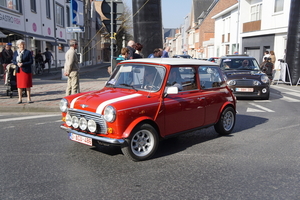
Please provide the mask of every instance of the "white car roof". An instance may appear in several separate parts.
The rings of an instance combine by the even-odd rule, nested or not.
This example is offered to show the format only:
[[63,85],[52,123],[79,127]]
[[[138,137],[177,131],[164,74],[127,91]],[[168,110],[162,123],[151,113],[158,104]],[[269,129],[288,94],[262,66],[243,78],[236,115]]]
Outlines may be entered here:
[[144,58],[142,59],[137,59],[125,60],[121,62],[124,63],[141,63],[141,62],[157,64],[177,65],[212,65],[217,66],[216,64],[208,61],[194,59],[176,58]]

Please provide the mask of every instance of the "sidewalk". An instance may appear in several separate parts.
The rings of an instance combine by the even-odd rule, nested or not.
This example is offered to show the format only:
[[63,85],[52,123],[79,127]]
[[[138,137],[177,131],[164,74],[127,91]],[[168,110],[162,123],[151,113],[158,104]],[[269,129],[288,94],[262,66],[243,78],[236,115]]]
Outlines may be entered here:
[[[0,112],[60,112],[59,105],[60,100],[65,96],[65,91],[67,84],[67,80],[62,80],[61,68],[53,69],[52,67],[49,74],[47,68],[43,75],[33,75],[33,86],[31,89],[32,100],[34,103],[29,104],[26,97],[23,97],[23,104],[17,104],[18,100],[18,96],[17,92],[13,92],[13,97],[7,96],[7,86],[4,86],[4,82],[2,78],[0,81],[0,101],[1,103],[0,108]],[[103,63],[97,65],[91,66],[87,66],[80,69],[80,92],[90,91],[102,89],[109,76],[107,71],[107,67],[110,66],[110,63]]]

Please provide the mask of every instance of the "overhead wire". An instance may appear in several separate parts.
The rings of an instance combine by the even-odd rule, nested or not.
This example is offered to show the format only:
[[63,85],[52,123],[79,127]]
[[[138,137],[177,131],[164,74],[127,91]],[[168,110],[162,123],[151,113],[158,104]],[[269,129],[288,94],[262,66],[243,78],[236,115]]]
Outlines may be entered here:
[[[127,21],[132,17],[133,18],[139,13],[142,8],[143,10],[143,7],[151,0],[147,0],[134,14],[133,16],[132,14],[128,16],[125,20],[122,21],[122,25],[123,24]],[[89,40],[89,42],[85,45],[83,49],[87,48],[87,47],[97,35],[103,28],[104,28],[103,23],[101,29],[100,28],[98,32],[97,30],[97,32],[93,37],[93,38]],[[89,49],[88,51],[84,52],[83,51],[83,55],[84,55],[88,52],[101,41],[98,42]],[[118,34],[124,27],[123,25],[117,32],[116,34]],[[105,35],[107,36],[110,34]]]

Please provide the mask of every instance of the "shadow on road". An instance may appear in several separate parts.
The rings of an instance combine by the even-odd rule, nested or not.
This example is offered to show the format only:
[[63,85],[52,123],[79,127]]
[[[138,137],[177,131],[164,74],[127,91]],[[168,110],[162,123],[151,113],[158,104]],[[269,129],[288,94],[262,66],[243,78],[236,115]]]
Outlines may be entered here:
[[[213,127],[202,129],[183,134],[176,137],[167,139],[160,142],[159,147],[156,153],[152,159],[154,159],[174,154],[181,152],[192,146],[196,145],[212,140],[220,138],[220,136],[215,131]],[[240,132],[250,129],[258,125],[263,124],[268,122],[267,118],[245,115],[237,115],[236,123],[234,128],[233,133],[224,137],[232,137]],[[113,156],[120,154],[122,154],[120,147],[110,146],[98,146],[92,149],[108,155]]]

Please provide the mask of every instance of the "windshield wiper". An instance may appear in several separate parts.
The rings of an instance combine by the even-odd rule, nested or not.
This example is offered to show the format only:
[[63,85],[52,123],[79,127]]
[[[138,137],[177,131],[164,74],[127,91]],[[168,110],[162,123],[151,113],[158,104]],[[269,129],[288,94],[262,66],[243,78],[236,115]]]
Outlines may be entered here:
[[125,84],[127,83],[123,83],[119,85],[123,86],[130,87],[135,90],[138,91],[133,85]]

